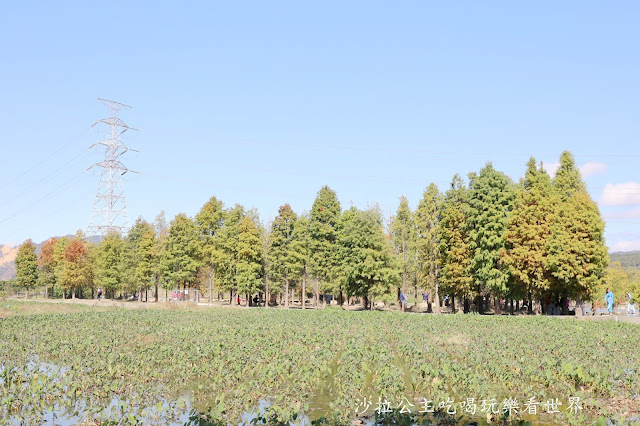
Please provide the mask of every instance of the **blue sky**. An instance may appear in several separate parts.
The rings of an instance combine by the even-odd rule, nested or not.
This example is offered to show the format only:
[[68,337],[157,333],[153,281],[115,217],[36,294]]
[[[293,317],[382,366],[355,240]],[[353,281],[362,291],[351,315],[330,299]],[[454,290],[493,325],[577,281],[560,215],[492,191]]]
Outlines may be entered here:
[[125,174],[125,188],[130,219],[142,216],[151,220],[163,209],[169,219],[181,211],[193,216],[213,194],[229,206],[238,203],[258,209],[265,223],[276,215],[278,206],[288,201],[297,212],[309,210],[319,188],[326,184],[336,190],[343,207],[378,205],[387,216],[393,213],[402,194],[415,206],[430,181],[445,191],[454,173],[477,171],[488,161],[518,181],[530,155],[552,167],[564,149],[571,150],[607,223],[606,238],[611,250],[640,249],[640,54],[640,3],[636,2],[346,2],[302,2],[4,2],[0,8],[0,243],[19,243],[28,237],[36,241],[86,228],[100,176],[85,169],[100,158],[99,151],[88,151],[89,145],[103,137],[88,127],[108,114],[98,96],[134,106],[120,117],[142,131],[123,140],[142,152],[126,154],[124,164],[142,174]]

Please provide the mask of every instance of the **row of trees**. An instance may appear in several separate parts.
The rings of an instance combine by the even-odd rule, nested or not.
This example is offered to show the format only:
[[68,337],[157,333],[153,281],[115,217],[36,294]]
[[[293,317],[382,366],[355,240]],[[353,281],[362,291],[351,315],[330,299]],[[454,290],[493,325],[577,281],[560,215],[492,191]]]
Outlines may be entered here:
[[427,187],[414,212],[404,196],[386,228],[378,208],[342,210],[335,191],[325,186],[318,193],[310,212],[298,216],[287,203],[268,226],[263,226],[256,211],[237,205],[227,208],[213,196],[192,219],[180,213],[167,226],[163,213],[151,224],[139,218],[126,236],[109,234],[96,246],[87,243],[82,236],[47,240],[38,258],[30,240],[23,244],[16,259],[18,280],[28,288],[38,282],[71,297],[102,287],[111,298],[118,292],[142,292],[153,287],[157,299],[158,289],[195,288],[207,289],[210,300],[215,291],[229,292],[232,304],[237,293],[250,299],[257,292],[282,296],[287,307],[292,293],[301,293],[303,306],[309,293],[317,305],[320,294],[336,296],[339,302],[357,297],[368,307],[376,299],[423,291],[432,295],[436,312],[443,292],[462,302],[466,313],[474,303],[478,311],[486,310],[486,301],[493,299],[494,311],[500,313],[500,299],[561,301],[566,314],[568,299],[589,300],[604,281],[608,257],[603,235],[604,225],[596,204],[590,199],[570,152],[564,152],[554,179],[532,157],[523,178],[517,185],[489,163],[478,173],[470,173],[467,183],[457,174],[444,194],[433,183]]
[[403,289],[409,281],[415,284],[432,282],[437,294],[439,290],[463,301],[466,312],[473,301],[482,313],[487,297],[492,298],[495,312],[500,313],[500,299],[527,300],[529,311],[533,308],[532,300],[539,300],[542,307],[551,302],[560,304],[566,315],[570,298],[579,302],[593,298],[595,289],[604,281],[608,258],[604,237],[604,224],[596,204],[590,197],[571,154],[565,151],[560,157],[560,165],[553,179],[533,157],[528,163],[524,178],[517,184],[488,164],[478,173],[470,173],[467,186],[459,175],[455,175],[448,190],[442,195],[434,184],[428,186],[416,211],[410,212],[406,200],[402,200],[391,226],[391,233],[403,260]]

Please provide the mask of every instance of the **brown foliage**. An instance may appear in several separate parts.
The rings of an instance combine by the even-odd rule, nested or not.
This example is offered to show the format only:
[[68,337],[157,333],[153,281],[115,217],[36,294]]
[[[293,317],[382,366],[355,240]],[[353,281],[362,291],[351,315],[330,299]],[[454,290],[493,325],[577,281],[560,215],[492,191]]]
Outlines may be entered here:
[[38,266],[45,268],[52,268],[55,263],[54,254],[55,246],[57,242],[57,238],[50,238],[42,245],[41,252],[38,259]]
[[87,249],[85,245],[80,239],[74,238],[67,247],[65,251],[65,259],[70,262],[76,262],[83,257],[87,256]]

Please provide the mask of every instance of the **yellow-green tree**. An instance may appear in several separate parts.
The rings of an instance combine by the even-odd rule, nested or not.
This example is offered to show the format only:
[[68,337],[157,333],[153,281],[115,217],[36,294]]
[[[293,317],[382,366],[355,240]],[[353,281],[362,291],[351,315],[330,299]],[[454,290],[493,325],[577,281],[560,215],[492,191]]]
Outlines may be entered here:
[[418,267],[418,279],[422,287],[434,291],[433,304],[435,313],[440,313],[439,280],[439,255],[440,257],[438,234],[438,222],[442,200],[442,196],[437,186],[432,182],[425,190],[417,208],[414,216],[417,235],[416,236],[416,243]]
[[[406,295],[410,284],[417,285],[417,261],[416,240],[417,236],[413,213],[410,208],[407,198],[402,195],[396,214],[391,218],[390,229],[390,235],[395,253],[400,263],[401,271],[401,292]],[[401,302],[401,310],[405,311],[405,304]]]
[[[512,289],[512,296],[538,300],[549,291],[553,277],[548,260],[552,227],[555,221],[559,203],[559,199],[553,186],[550,177],[542,167],[538,167],[534,158],[531,158],[527,164],[525,176],[516,190],[516,197],[514,209],[510,216],[504,236],[507,243],[507,248],[504,259],[514,280],[514,289]],[[528,303],[529,311],[532,312],[532,304]]]
[[558,206],[548,245],[548,264],[553,277],[550,289],[554,296],[560,296],[562,302],[563,314],[568,313],[567,298],[575,298],[580,306],[582,300],[594,298],[593,290],[604,280],[604,273],[609,262],[608,253],[604,239],[604,224],[597,205],[587,193],[571,154],[566,151],[561,154],[561,164],[554,179],[554,184],[561,201]]
[[16,273],[16,277],[18,285],[26,290],[26,297],[29,298],[29,289],[35,287],[38,277],[37,259],[35,246],[29,238],[20,246],[15,259]]
[[124,242],[118,233],[112,232],[107,235],[97,246],[96,262],[95,273],[98,286],[104,289],[105,297],[110,297],[112,300],[115,296],[115,292],[123,289],[123,283],[124,279],[130,272],[125,270],[123,258],[124,246]]
[[467,225],[468,191],[461,177],[457,174],[453,177],[450,187],[445,194],[440,211],[438,225],[439,258],[440,266],[440,283],[444,291],[459,297],[465,301],[465,311],[469,311],[468,300],[476,295],[471,276],[470,265],[471,253]]
[[247,306],[251,306],[251,297],[262,288],[262,247],[261,230],[259,225],[251,216],[245,216],[240,223],[238,227],[238,241],[236,265],[236,271],[237,289],[239,294],[243,294],[247,296]]

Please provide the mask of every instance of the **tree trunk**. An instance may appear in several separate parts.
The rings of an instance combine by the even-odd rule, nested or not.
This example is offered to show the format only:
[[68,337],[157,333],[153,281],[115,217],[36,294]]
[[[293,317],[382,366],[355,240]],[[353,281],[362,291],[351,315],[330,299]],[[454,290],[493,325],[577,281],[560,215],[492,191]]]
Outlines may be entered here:
[[453,314],[457,313],[456,312],[455,307],[455,295],[452,295],[451,298],[451,309]]
[[439,290],[438,267],[436,265],[435,272],[435,292],[434,301],[435,309],[434,313],[439,314],[441,313],[439,291]]
[[[71,299],[74,300],[76,298],[75,295],[76,297],[75,293],[75,289],[72,288],[71,291]],[[27,295],[28,297],[28,292]]]
[[302,289],[301,302],[303,311],[305,308],[306,310],[306,273],[303,274]]
[[568,295],[564,294],[561,299],[562,309],[562,315],[568,315],[568,304],[569,300]]
[[520,307],[519,302],[520,304],[520,300],[516,300],[516,307],[515,305],[516,312],[519,312],[520,311]]
[[476,305],[477,313],[482,314],[484,314],[484,310],[483,297],[480,295],[479,294],[476,298]]
[[403,298],[404,297],[406,297],[407,289],[406,277],[406,273],[403,273],[402,280],[402,288],[400,293],[400,299],[401,311],[404,312],[405,310],[405,304]]
[[29,297],[29,291],[28,287],[26,287],[26,291],[25,296],[27,300]]
[[541,314],[546,314],[546,306],[544,304],[542,299],[539,300],[540,306],[540,308],[539,309]]
[[142,300],[143,288],[141,287],[140,286],[138,298],[138,302],[140,302],[141,304]]
[[213,291],[212,284],[213,273],[210,273],[209,276],[209,288],[208,303],[211,304],[212,302]]
[[510,299],[510,314],[513,315],[514,313],[514,303],[513,299]]
[[363,303],[365,311],[370,309],[368,295],[365,295],[363,299]]
[[500,298],[496,296],[494,296],[494,315],[501,315]]
[[287,276],[285,279],[285,308],[289,309],[289,279]]
[[463,312],[465,313],[469,313],[470,307],[469,299],[465,297],[464,299],[463,306]]

